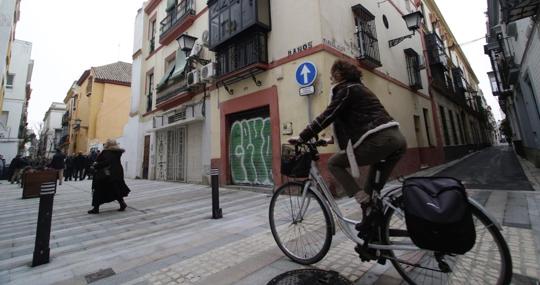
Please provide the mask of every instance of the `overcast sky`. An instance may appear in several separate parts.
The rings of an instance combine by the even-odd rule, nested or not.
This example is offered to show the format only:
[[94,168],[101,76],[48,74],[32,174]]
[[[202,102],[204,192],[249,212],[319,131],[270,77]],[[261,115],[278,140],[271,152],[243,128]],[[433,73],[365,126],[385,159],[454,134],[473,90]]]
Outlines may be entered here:
[[[29,106],[29,126],[34,127],[37,123],[42,122],[44,114],[52,102],[62,102],[73,81],[78,79],[85,70],[92,66],[98,66],[120,61],[131,62],[134,20],[137,10],[141,7],[143,0],[55,0],[51,1],[35,0],[21,0],[21,18],[17,27],[16,38],[33,42],[32,57],[35,61],[32,83],[33,91]],[[467,42],[485,35],[485,22],[486,0],[436,0],[438,5],[459,43]],[[485,39],[461,46],[481,83],[481,87],[488,102],[494,110],[495,118],[500,120],[501,116],[496,99],[492,96],[486,72],[490,70],[489,58],[482,53]]]
[[[486,23],[487,19],[485,13],[487,10],[487,0],[436,0],[437,4],[458,43],[466,43],[485,36],[486,32]],[[469,62],[480,82],[480,86],[488,103],[492,107],[492,111],[496,120],[500,120],[503,114],[500,110],[497,97],[493,97],[487,73],[491,70],[491,65],[488,56],[484,54],[483,46],[487,43],[484,39],[466,44],[460,46],[466,55]]]
[[33,90],[28,110],[29,116],[29,127],[34,127],[37,123],[42,122],[45,113],[52,102],[62,102],[73,81],[77,80],[86,69],[119,61],[132,63],[134,19],[138,10],[142,5],[143,0],[54,0],[50,1],[38,0],[21,0],[21,16],[16,28],[16,39],[33,42],[32,57],[35,61],[31,86]]

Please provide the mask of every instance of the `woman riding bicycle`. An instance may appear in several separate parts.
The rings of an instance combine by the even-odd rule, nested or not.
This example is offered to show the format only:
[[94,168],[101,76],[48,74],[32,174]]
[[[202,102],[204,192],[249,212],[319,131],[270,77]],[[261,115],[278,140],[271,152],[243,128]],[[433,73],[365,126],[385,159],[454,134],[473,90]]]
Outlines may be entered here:
[[[349,197],[354,197],[362,207],[364,218],[370,212],[370,199],[373,182],[367,179],[363,191],[357,184],[353,175],[357,177],[358,166],[377,164],[377,168],[380,172],[377,183],[382,186],[386,182],[395,166],[407,149],[406,141],[399,129],[399,125],[388,113],[378,99],[361,81],[361,72],[355,65],[344,60],[336,60],[331,69],[331,101],[325,110],[300,133],[298,138],[290,138],[289,143],[294,144],[308,141],[332,123],[334,131],[340,150],[331,157],[328,162],[328,168],[337,181],[342,185]],[[369,178],[373,176],[375,170],[371,165]],[[347,170],[350,166],[353,176]]]

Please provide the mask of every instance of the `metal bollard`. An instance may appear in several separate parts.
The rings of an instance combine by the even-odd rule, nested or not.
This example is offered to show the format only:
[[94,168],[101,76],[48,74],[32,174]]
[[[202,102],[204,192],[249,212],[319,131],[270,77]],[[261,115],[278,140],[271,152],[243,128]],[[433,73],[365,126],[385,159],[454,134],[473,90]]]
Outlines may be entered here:
[[215,168],[212,168],[210,172],[211,177],[212,197],[212,217],[213,219],[217,219],[222,218],[222,210],[219,206],[219,169]]
[[45,182],[41,184],[39,208],[37,226],[35,244],[33,255],[32,266],[38,266],[49,262],[49,256],[50,250],[49,246],[53,205],[54,196],[56,191],[56,181],[52,182]]

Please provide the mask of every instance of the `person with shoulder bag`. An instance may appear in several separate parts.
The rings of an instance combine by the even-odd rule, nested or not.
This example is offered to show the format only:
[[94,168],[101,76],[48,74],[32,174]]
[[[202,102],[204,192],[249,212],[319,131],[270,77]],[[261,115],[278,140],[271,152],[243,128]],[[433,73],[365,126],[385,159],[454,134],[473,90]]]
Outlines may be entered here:
[[121,157],[125,149],[121,149],[116,141],[110,139],[103,145],[104,149],[97,157],[94,165],[95,171],[92,182],[92,209],[87,212],[90,214],[98,214],[100,205],[117,200],[120,205],[119,211],[125,211],[127,205],[124,200],[124,197],[128,196],[130,190],[125,182],[123,168],[121,164]]

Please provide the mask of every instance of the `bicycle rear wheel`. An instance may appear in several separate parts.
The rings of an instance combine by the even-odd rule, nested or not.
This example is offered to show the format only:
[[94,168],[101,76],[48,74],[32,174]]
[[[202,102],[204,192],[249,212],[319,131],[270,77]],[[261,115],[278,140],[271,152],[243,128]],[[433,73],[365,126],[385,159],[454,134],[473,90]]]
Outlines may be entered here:
[[[488,217],[472,204],[470,204],[476,231],[476,242],[474,247],[464,255],[444,255],[444,260],[448,265],[451,271],[447,273],[442,272],[434,253],[427,251],[387,251],[386,255],[390,257],[392,263],[404,280],[411,284],[509,284],[512,276],[512,267],[511,256],[507,244],[497,227],[491,223]],[[390,208],[385,216],[385,229],[384,234],[385,242],[391,245],[405,242],[412,243],[412,241],[408,236],[404,216],[395,212],[395,210]],[[399,202],[395,204],[402,208]]]
[[310,190],[306,194],[306,198],[304,201],[304,206],[301,214],[303,185],[304,184],[296,182],[289,182],[278,188],[272,197],[269,209],[269,220],[272,233],[277,244],[284,254],[297,263],[308,265],[320,261],[326,254],[329,250],[332,238],[332,234],[331,215],[324,206],[322,201]]

